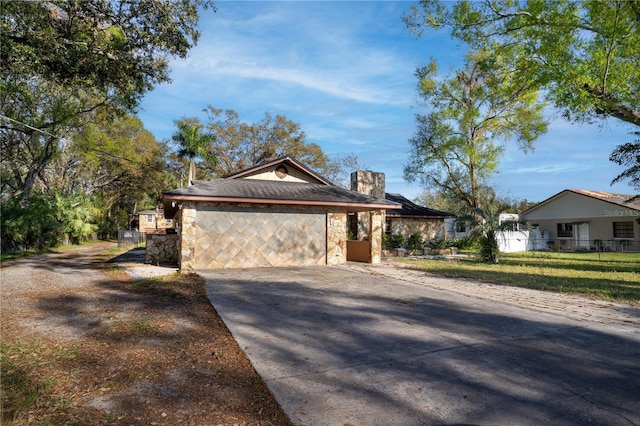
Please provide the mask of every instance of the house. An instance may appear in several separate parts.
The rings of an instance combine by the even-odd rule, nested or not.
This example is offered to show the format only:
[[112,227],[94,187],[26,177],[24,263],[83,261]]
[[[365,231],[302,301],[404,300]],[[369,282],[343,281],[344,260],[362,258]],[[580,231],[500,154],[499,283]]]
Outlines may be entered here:
[[445,238],[446,234],[445,219],[455,219],[455,214],[432,209],[415,204],[400,194],[394,193],[385,193],[386,200],[401,204],[401,209],[393,210],[388,211],[386,215],[385,228],[385,233],[388,237],[399,234],[403,236],[406,241],[412,234],[420,234],[425,242],[437,238]]
[[173,220],[165,218],[163,209],[157,209],[155,210],[146,210],[140,211],[136,214],[138,218],[138,228],[139,232],[144,233],[161,229],[173,228]]
[[548,237],[548,248],[559,250],[576,250],[574,249],[617,251],[640,251],[640,200],[628,202],[632,195],[619,194],[597,191],[566,189],[554,195],[522,213],[522,217]]
[[[384,233],[388,239],[393,235],[402,235],[406,242],[412,234],[420,234],[425,242],[438,237],[445,238],[445,219],[456,218],[453,214],[419,206],[400,194],[385,192],[385,177],[383,173],[368,171],[358,171],[351,174],[351,189],[366,194],[400,205],[400,209],[394,209],[383,212]],[[357,239],[368,239],[368,230],[366,226],[367,221],[360,218],[361,214],[357,213],[350,215],[350,234]]]
[[367,223],[371,233],[368,245],[371,262],[379,262],[381,254],[382,210],[400,208],[393,202],[338,187],[292,158],[282,158],[212,181],[195,181],[191,186],[163,192],[165,218],[178,220],[178,263],[182,270],[191,271],[200,269],[320,265],[332,265],[345,263],[347,259],[347,218],[349,213],[366,212],[368,217]]

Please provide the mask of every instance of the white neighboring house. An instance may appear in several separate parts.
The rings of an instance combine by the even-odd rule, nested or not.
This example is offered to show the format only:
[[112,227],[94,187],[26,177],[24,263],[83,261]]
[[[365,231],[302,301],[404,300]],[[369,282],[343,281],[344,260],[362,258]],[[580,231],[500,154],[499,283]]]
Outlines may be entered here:
[[[542,231],[536,227],[531,231],[522,225],[514,225],[514,229],[501,232],[498,237],[499,248],[501,252],[507,253],[548,249],[547,241],[549,240],[548,231]],[[456,223],[456,219],[445,219],[446,233],[447,239],[452,240],[465,237],[470,234],[470,229],[462,223]],[[519,215],[511,213],[503,213],[499,215],[499,222],[502,223],[506,221],[519,221]]]
[[630,203],[626,201],[633,196],[626,194],[616,194],[599,191],[565,189],[522,213],[523,217],[530,223],[548,235],[547,248],[555,250],[573,250],[640,251],[640,199]]

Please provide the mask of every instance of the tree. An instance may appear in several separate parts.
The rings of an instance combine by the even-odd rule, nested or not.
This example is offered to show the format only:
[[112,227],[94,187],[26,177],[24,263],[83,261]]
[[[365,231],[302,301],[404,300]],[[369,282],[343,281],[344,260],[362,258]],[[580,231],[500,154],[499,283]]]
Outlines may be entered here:
[[100,235],[111,236],[120,228],[128,225],[128,215],[134,212],[136,208],[155,207],[161,198],[162,191],[171,185],[165,161],[168,150],[167,144],[156,141],[155,137],[143,127],[142,123],[137,117],[123,115],[112,121],[101,114],[95,114],[94,122],[84,126],[80,132],[73,135],[69,143],[61,151],[59,158],[43,173],[48,185],[67,195],[85,194],[93,197],[103,210],[103,215],[100,224]]
[[198,9],[212,7],[213,3],[207,0],[167,1],[156,0],[138,1],[117,0],[113,1],[93,0],[58,1],[9,1],[1,3],[0,27],[3,47],[0,53],[0,73],[3,79],[9,76],[39,77],[44,80],[65,84],[71,89],[88,89],[96,94],[98,99],[106,99],[128,110],[134,108],[144,94],[159,83],[169,81],[169,66],[166,57],[173,56],[185,58],[189,50],[197,41],[200,35],[197,29]]
[[[453,4],[436,0],[421,0],[404,19],[410,29],[421,36],[426,29],[449,28],[452,36],[466,43],[474,50],[487,49],[502,57],[502,72],[522,81],[529,81],[532,87],[542,90],[550,101],[563,111],[568,120],[592,122],[599,118],[613,117],[636,128],[640,126],[640,23],[640,2],[636,0],[564,0],[551,2],[539,1],[484,0],[480,1],[460,0]],[[640,167],[640,160],[623,145],[615,149],[610,158],[614,162],[622,161],[634,168]],[[631,185],[638,189],[631,176],[624,173],[613,180],[632,178]],[[619,155],[629,155],[623,160]]]
[[481,200],[494,193],[487,182],[498,166],[504,148],[496,141],[515,138],[524,151],[532,148],[534,140],[546,131],[546,124],[542,115],[543,104],[539,103],[535,92],[527,85],[496,72],[493,61],[488,61],[485,52],[468,56],[465,69],[457,72],[454,76],[439,81],[435,61],[418,69],[416,73],[419,80],[419,93],[428,111],[427,115],[417,115],[418,129],[410,141],[411,149],[410,159],[404,170],[405,179],[412,181],[419,179],[428,187],[432,186],[449,195],[453,204],[462,203],[468,212],[479,208]]
[[[2,200],[17,196],[27,196],[47,165],[55,159],[68,134],[79,130],[97,110],[107,110],[111,113],[133,111],[143,95],[159,83],[169,81],[168,57],[184,57],[200,36],[196,28],[199,7],[213,6],[208,0],[189,0],[170,2],[159,0],[137,1],[76,0],[72,1],[0,1],[0,140],[7,157],[3,156],[2,176],[11,178],[6,186],[3,180]],[[4,162],[18,160],[13,164]]]
[[503,72],[512,74],[519,80],[529,80],[537,88],[544,89],[555,105],[564,110],[567,117],[579,120],[591,120],[598,116],[610,116],[640,127],[640,1],[616,0],[608,1],[592,0],[533,1],[523,2],[507,0],[458,1],[453,5],[435,0],[423,0],[404,19],[409,28],[421,36],[425,29],[449,28],[452,36],[467,43],[475,50],[489,49],[508,60],[502,61]]
[[[612,184],[626,179],[630,180],[630,184],[636,191],[640,192],[640,138],[638,140],[620,145],[614,150],[609,159],[619,165],[628,166],[623,172],[613,179]],[[637,195],[628,200],[629,202],[640,199],[640,195]],[[640,130],[634,134],[640,137]]]
[[194,159],[199,157],[209,163],[209,165],[215,167],[217,162],[216,157],[212,151],[212,146],[217,139],[213,133],[202,131],[203,126],[196,122],[188,120],[179,120],[175,122],[178,129],[173,135],[172,140],[179,145],[178,157],[189,159],[188,185],[196,178]]
[[472,238],[478,238],[480,245],[480,255],[485,262],[492,263],[498,263],[499,259],[499,239],[504,231],[512,230],[516,224],[526,224],[522,221],[517,221],[509,220],[501,222],[500,215],[509,210],[509,206],[499,202],[495,199],[489,199],[485,201],[469,215],[459,217],[458,220],[466,223],[470,226]]
[[205,111],[209,114],[207,127],[215,136],[213,151],[218,161],[216,166],[212,171],[214,175],[225,176],[265,162],[286,156],[294,158],[330,180],[336,180],[343,184],[345,180],[345,170],[357,168],[358,164],[357,158],[352,155],[336,159],[332,159],[326,155],[318,144],[307,142],[305,133],[298,124],[281,115],[273,116],[269,113],[265,113],[264,117],[259,123],[246,123],[241,121],[238,113],[232,109],[221,110],[210,105]]
[[[65,236],[72,241],[78,242],[96,234],[106,239],[115,236],[117,229],[129,225],[128,216],[137,207],[155,206],[161,197],[162,190],[170,186],[164,164],[167,146],[156,141],[152,134],[145,130],[140,119],[125,114],[112,121],[103,111],[91,114],[92,122],[82,126],[80,131],[69,133],[52,158],[44,164],[35,178],[35,182],[28,198],[13,197],[2,202],[3,214],[7,213],[7,221],[3,217],[2,229],[3,247],[12,248],[55,245]],[[2,159],[3,185],[12,185],[10,170],[29,167],[27,163],[33,158],[26,155],[39,150],[24,150],[23,156],[9,151],[10,160]],[[36,238],[30,236],[37,231],[42,233],[42,237]]]

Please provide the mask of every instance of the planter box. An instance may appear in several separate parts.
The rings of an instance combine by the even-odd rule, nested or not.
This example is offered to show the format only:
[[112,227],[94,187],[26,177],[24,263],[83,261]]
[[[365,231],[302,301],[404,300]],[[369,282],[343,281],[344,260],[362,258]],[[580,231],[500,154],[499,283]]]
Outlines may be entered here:
[[396,248],[392,250],[393,255],[399,257],[404,257],[406,256],[407,250],[403,248]]
[[455,247],[449,247],[451,248],[441,249],[434,249],[432,248],[426,249],[428,254],[431,255],[453,255],[457,254],[457,248]]

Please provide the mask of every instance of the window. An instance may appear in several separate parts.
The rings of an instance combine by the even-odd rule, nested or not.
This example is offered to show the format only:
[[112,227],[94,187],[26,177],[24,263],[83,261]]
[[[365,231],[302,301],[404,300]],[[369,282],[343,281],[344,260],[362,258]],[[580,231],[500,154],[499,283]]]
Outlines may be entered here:
[[467,226],[466,222],[456,222],[455,225],[455,232],[458,233],[465,233],[467,230]]
[[357,239],[358,233],[358,220],[357,213],[351,213],[348,217],[348,236],[347,234],[348,239],[353,239],[353,240]]
[[386,217],[384,232],[387,238],[391,238],[391,219],[387,218]]
[[149,215],[151,214],[147,215],[146,214],[146,219],[147,223],[153,223],[153,215]]
[[633,221],[627,221],[625,222],[613,222],[613,238],[630,239],[634,239],[634,230]]
[[573,237],[573,231],[572,224],[570,223],[558,223],[557,226],[557,237],[560,238],[569,238]]

